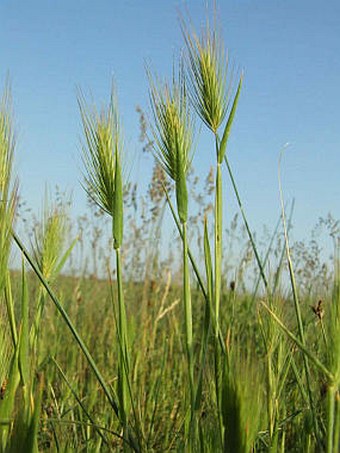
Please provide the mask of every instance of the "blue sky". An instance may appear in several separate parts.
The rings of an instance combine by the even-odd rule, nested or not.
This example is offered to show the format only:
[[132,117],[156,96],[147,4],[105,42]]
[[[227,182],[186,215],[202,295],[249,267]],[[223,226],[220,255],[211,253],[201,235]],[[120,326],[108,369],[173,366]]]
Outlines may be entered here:
[[[179,1],[171,0],[120,0],[110,1],[68,0],[4,1],[0,1],[0,85],[2,90],[8,72],[12,83],[18,144],[16,159],[16,169],[19,176],[22,196],[34,210],[40,208],[46,183],[52,188],[57,184],[63,189],[73,191],[75,215],[85,210],[85,198],[79,183],[81,179],[80,146],[81,127],[76,99],[77,87],[91,93],[98,104],[107,101],[113,77],[116,83],[124,132],[125,145],[135,156],[134,177],[146,185],[152,166],[152,159],[141,154],[136,104],[147,110],[148,98],[145,62],[161,75],[170,75],[173,57],[178,55],[183,45],[178,19],[178,11],[187,9],[197,28],[205,21],[206,2],[198,0]],[[339,156],[340,144],[340,2],[332,0],[325,1],[289,0],[225,0],[216,3],[225,43],[235,66],[244,70],[245,80],[228,150],[237,181],[252,225],[258,230],[263,224],[270,226],[276,223],[279,212],[277,169],[280,149],[289,141],[282,165],[283,184],[287,201],[295,197],[294,233],[296,238],[303,237],[320,217],[330,212],[338,219],[340,212]],[[209,141],[203,136],[204,147],[198,146],[194,162],[197,172],[204,177],[215,155],[209,152]],[[236,209],[229,190],[230,205],[224,214],[228,218]]]

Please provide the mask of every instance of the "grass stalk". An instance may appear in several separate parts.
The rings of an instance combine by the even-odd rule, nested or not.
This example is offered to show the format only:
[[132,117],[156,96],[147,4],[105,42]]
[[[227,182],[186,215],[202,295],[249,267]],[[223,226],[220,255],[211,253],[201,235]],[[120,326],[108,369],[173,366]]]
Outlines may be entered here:
[[194,436],[195,416],[195,402],[196,394],[194,378],[194,368],[193,345],[192,307],[191,298],[190,279],[188,257],[187,230],[186,222],[182,223],[183,239],[183,295],[185,319],[185,336],[188,370],[190,394],[190,408],[191,406],[190,423],[191,427],[189,435]]
[[217,163],[215,196],[215,225],[214,223],[215,232],[214,243],[215,241],[214,254],[215,271],[214,280],[214,291],[213,295],[214,299],[215,331],[215,342],[214,346],[215,366],[215,380],[216,396],[217,410],[219,425],[219,430],[221,441],[221,445],[223,445],[224,432],[222,412],[222,378],[223,374],[221,361],[223,360],[221,356],[218,338],[220,330],[220,306],[221,290],[222,268],[222,185],[222,172],[221,164]]
[[336,399],[338,392],[337,386],[333,384],[328,386],[327,393],[327,453],[336,453],[337,449],[338,449],[339,445],[334,444],[335,424]]
[[[207,290],[203,281],[203,279],[200,274],[199,270],[194,257],[188,245],[187,250],[189,259],[201,291],[204,298],[207,300],[208,298]],[[181,224],[177,216],[172,202],[167,189],[165,185],[162,182],[162,187],[166,197],[167,202],[178,231],[180,235],[182,242],[183,240],[183,231],[181,227]]]
[[209,342],[209,338],[211,329],[213,308],[212,310],[213,292],[213,270],[209,237],[208,232],[208,226],[207,219],[205,216],[204,223],[204,257],[208,296],[205,302],[203,321],[201,330],[202,332],[202,338],[199,359],[199,370],[197,382],[196,399],[195,406],[197,410],[201,404],[204,372],[206,365],[206,359]]
[[221,293],[222,262],[222,225],[223,221],[222,216],[222,173],[221,164],[217,164],[216,181],[215,204],[215,249],[215,267],[214,290],[215,321],[215,337],[218,338],[219,324],[220,301]]
[[333,443],[336,449],[336,445],[340,445],[340,390],[338,387],[338,391],[335,395],[335,406],[334,425],[334,439]]
[[[305,338],[301,312],[295,276],[290,250],[284,203],[283,198],[283,191],[281,181],[280,168],[283,150],[280,155],[279,164],[279,187],[283,227],[286,255],[288,266],[293,298],[300,340],[303,346],[305,346]],[[307,355],[303,353],[303,361],[304,365],[307,388],[309,399],[310,408],[312,416],[316,439],[321,448],[321,443],[317,416],[315,408],[313,393],[311,386],[311,377]]]
[[[211,273],[211,295],[210,293],[210,289],[207,289],[205,285],[202,277],[200,273],[195,259],[188,244],[188,256],[198,284],[206,303],[210,308],[211,321],[216,327],[215,316],[215,311],[213,306],[212,308],[213,294],[213,276]],[[162,184],[163,189],[173,218],[178,231],[183,242],[183,233],[180,222],[177,216],[172,202],[166,187]],[[219,329],[218,332],[219,343],[220,347],[224,354],[226,354],[225,341],[222,335],[221,329]]]
[[124,300],[123,286],[121,264],[121,255],[120,248],[115,249],[116,257],[117,282],[118,308],[118,337],[120,344],[118,383],[118,395],[120,402],[120,416],[125,432],[128,428],[129,410],[130,406],[129,402],[130,398],[129,391],[129,371],[130,367],[129,362],[129,353],[127,327],[126,310]]
[[14,347],[17,345],[18,341],[18,336],[15,317],[14,308],[14,303],[11,285],[11,280],[9,270],[8,272],[7,268],[5,272],[6,274],[4,293],[6,304],[7,315],[10,327],[13,345]]
[[267,290],[268,286],[268,282],[265,273],[264,268],[264,264],[263,264],[259,255],[255,241],[249,225],[243,205],[239,193],[238,189],[229,160],[227,154],[225,154],[224,159],[228,172],[236,198],[241,214],[248,236],[251,244],[260,273],[264,286]]

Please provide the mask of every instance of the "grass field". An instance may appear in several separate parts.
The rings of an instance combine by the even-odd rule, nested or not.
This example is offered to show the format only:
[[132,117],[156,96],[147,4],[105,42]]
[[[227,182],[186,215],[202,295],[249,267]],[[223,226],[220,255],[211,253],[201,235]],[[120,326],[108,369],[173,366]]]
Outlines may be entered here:
[[[83,134],[84,187],[92,203],[89,217],[71,221],[64,202],[46,200],[43,218],[34,224],[28,223],[29,238],[24,240],[15,233],[19,224],[18,192],[12,170],[15,146],[9,90],[4,93],[0,114],[0,452],[75,451],[129,451],[276,452],[340,452],[340,333],[339,224],[330,217],[319,222],[319,227],[328,230],[334,249],[332,262],[322,265],[317,242],[289,246],[290,221],[286,215],[282,193],[282,215],[276,231],[261,247],[252,235],[228,158],[227,144],[241,91],[243,75],[231,83],[225,62],[224,48],[214,29],[207,28],[201,37],[182,22],[186,54],[168,83],[162,81],[148,69],[152,118],[144,131],[156,160],[149,192],[141,208],[133,186],[124,184],[124,157],[117,103],[114,91],[107,108],[99,111],[80,94],[78,98]],[[206,192],[198,199],[200,215],[192,215],[194,185],[190,173],[195,122],[201,123],[211,134],[216,164],[207,177]],[[163,212],[169,209],[178,239],[175,258],[161,247]],[[241,212],[241,227],[234,220],[226,230],[228,212],[224,198],[224,181],[229,177]],[[11,246],[22,253],[22,270],[10,270]],[[237,260],[227,261],[230,244],[235,247]],[[103,239],[106,227],[111,234]]]

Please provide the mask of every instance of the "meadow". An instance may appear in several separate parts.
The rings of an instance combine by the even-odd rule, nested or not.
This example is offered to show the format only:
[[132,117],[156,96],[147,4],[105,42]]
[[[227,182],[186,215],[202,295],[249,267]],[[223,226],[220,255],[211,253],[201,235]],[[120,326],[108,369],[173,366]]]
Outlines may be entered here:
[[[251,231],[228,157],[227,146],[242,89],[243,74],[231,76],[222,40],[215,28],[208,27],[200,34],[181,22],[185,51],[168,82],[148,70],[151,118],[148,122],[140,109],[141,126],[144,145],[156,158],[148,192],[142,200],[135,185],[125,183],[124,154],[117,100],[114,90],[106,108],[98,109],[79,92],[78,101],[82,129],[83,186],[88,196],[90,208],[87,216],[72,221],[69,202],[58,195],[54,201],[46,197],[42,219],[24,222],[13,170],[15,139],[9,88],[5,88],[0,113],[0,452],[200,451],[205,452],[340,452],[340,350],[339,225],[331,216],[320,220],[316,228],[326,231],[333,246],[333,260],[323,263],[316,235],[308,243],[290,244],[291,219],[281,192],[281,215],[275,230],[261,242]],[[200,187],[191,169],[194,159],[195,130],[202,126],[208,130],[216,163]],[[224,183],[229,177],[240,211],[239,216],[229,220]],[[171,217],[178,240],[167,243],[162,238],[165,211]],[[21,270],[14,270],[9,266],[12,247],[22,255]]]

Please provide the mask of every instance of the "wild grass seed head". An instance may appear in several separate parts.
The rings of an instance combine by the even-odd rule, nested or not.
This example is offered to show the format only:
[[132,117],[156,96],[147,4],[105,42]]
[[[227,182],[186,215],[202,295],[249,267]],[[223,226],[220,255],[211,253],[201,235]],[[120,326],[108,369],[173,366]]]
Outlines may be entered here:
[[5,282],[10,249],[12,228],[14,220],[17,198],[17,183],[12,183],[12,174],[13,160],[15,145],[15,140],[12,119],[12,109],[10,89],[8,85],[5,88],[3,96],[0,102],[0,292]]
[[37,262],[44,277],[50,281],[57,277],[62,262],[66,239],[69,227],[68,218],[65,207],[63,206],[55,206],[49,201],[47,193],[45,197],[43,213],[41,222],[37,223],[34,228],[33,237],[31,244],[32,251],[36,261]]
[[110,103],[107,109],[103,109],[100,113],[94,108],[89,108],[81,94],[78,98],[85,140],[83,147],[83,156],[85,189],[90,198],[102,209],[112,217],[112,229],[114,241],[114,247],[119,248],[122,242],[123,230],[123,188],[121,164],[122,142],[121,138],[119,118],[116,97],[114,91],[112,91]]
[[186,86],[182,68],[180,68],[177,79],[175,73],[171,83],[166,82],[162,83],[154,80],[149,72],[150,92],[150,100],[153,116],[154,123],[151,128],[153,135],[153,145],[154,155],[164,170],[175,183],[176,189],[177,206],[180,219],[183,224],[187,220],[188,200],[186,181],[187,174],[191,164],[192,156],[193,128],[193,120],[188,102]]
[[11,95],[8,87],[6,87],[0,105],[0,197],[1,203],[5,203],[8,201],[11,183],[11,179],[13,159],[15,145],[15,141],[12,123],[11,112]]
[[197,113],[206,125],[215,134],[225,118],[228,107],[229,99],[228,93],[229,89],[227,85],[228,57],[226,53],[220,36],[215,27],[211,30],[208,21],[204,32],[199,37],[193,29],[189,30],[182,19],[181,24],[187,52],[186,55],[186,65],[189,93],[192,103]]

